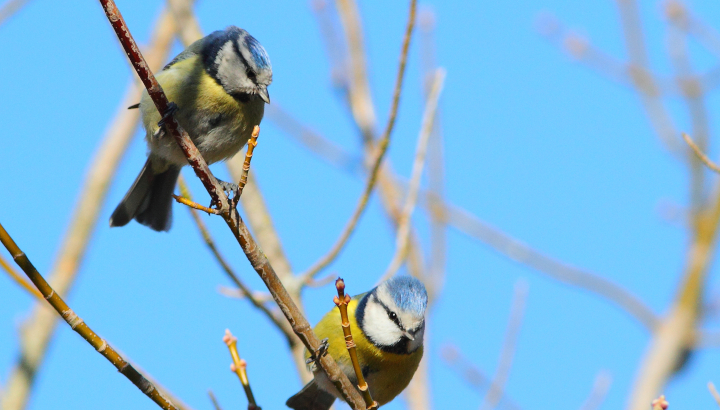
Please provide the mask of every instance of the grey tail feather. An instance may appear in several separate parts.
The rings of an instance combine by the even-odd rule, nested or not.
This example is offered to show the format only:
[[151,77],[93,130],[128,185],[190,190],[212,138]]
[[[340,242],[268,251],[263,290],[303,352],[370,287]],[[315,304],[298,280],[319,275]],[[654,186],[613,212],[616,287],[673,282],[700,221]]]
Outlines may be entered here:
[[314,380],[309,383],[299,392],[286,401],[287,406],[295,410],[328,410],[334,402],[336,397],[318,387]]
[[165,172],[155,173],[153,169],[149,158],[132,186],[113,213],[110,219],[110,226],[125,226],[130,220],[135,219],[140,223],[147,226],[156,231],[166,231],[170,229],[172,221],[172,196],[180,171],[180,167],[170,166]]

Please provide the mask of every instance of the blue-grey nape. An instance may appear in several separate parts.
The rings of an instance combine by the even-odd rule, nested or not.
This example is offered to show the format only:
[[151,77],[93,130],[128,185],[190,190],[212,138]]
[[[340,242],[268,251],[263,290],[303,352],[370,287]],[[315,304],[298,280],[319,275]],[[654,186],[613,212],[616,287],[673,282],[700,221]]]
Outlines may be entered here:
[[416,278],[409,276],[396,276],[385,282],[388,292],[400,309],[411,312],[418,315],[424,315],[427,305],[428,298],[426,290],[423,284]]

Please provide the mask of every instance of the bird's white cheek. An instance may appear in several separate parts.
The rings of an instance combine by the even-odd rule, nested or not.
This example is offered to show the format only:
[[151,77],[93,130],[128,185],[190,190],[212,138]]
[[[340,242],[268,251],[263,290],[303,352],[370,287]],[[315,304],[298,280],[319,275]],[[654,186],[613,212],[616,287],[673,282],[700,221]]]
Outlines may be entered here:
[[367,304],[364,320],[364,331],[371,340],[377,344],[386,346],[390,346],[397,342],[402,336],[401,332],[393,321],[388,318],[387,312],[380,306],[373,302]]

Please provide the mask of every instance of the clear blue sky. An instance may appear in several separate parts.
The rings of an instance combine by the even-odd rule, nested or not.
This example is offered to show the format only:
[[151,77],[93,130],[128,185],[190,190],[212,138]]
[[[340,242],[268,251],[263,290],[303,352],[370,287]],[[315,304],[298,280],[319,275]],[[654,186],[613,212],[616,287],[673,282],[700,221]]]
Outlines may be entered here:
[[[584,2],[514,0],[505,2],[423,1],[436,12],[438,61],[448,72],[442,99],[442,121],[446,144],[448,199],[547,254],[597,273],[629,289],[660,314],[669,305],[682,268],[687,239],[684,229],[661,218],[659,203],[687,204],[687,171],[660,146],[634,92],[575,63],[534,31],[535,16],[545,9],[592,38],[594,44],[621,59],[626,58],[615,1]],[[175,225],[169,234],[159,234],[134,223],[120,229],[108,229],[106,220],[142,166],[146,150],[139,131],[113,185],[77,284],[68,301],[93,328],[197,410],[212,408],[205,391],[213,389],[226,410],[244,405],[245,399],[236,378],[228,370],[230,359],[221,338],[226,327],[238,335],[240,353],[247,359],[256,397],[265,409],[278,409],[300,386],[281,337],[248,303],[219,296],[217,287],[228,283],[200,239],[185,209],[175,206]],[[98,3],[35,0],[0,28],[0,110],[3,159],[0,163],[0,220],[43,273],[50,268],[77,197],[82,178],[132,74]],[[558,283],[513,262],[451,229],[446,286],[433,313],[429,343],[435,408],[476,408],[482,399],[443,364],[438,355],[443,344],[452,342],[486,374],[495,369],[509,312],[514,283],[521,277],[530,283],[527,311],[507,392],[524,409],[577,409],[587,395],[597,372],[606,369],[614,379],[604,410],[622,408],[649,335],[626,313],[597,296]],[[261,2],[206,0],[197,5],[198,16],[205,33],[233,24],[247,29],[266,47],[273,64],[272,101],[351,152],[359,149],[356,132],[329,81],[329,68],[314,15],[307,1]],[[334,243],[361,191],[363,182],[318,160],[266,121],[253,165],[294,269],[304,270]],[[30,409],[151,409],[156,407],[66,326],[61,326],[40,374]],[[362,1],[372,86],[381,124],[386,120],[408,1]],[[368,290],[387,266],[394,250],[394,240],[375,197],[350,244],[331,269],[347,279],[351,294]],[[409,175],[422,110],[419,49],[415,40],[390,157],[400,174]],[[705,385],[711,379],[720,384],[718,349],[696,353],[686,370],[665,389],[673,408],[710,408],[714,405]],[[34,302],[4,276],[0,275],[0,381],[5,381],[18,349],[17,330]],[[672,73],[666,55],[665,26],[658,2],[641,2],[652,64],[663,74]],[[162,1],[117,0],[137,41],[146,42]],[[261,284],[220,219],[205,217],[230,261],[247,281],[260,290]],[[309,320],[314,323],[331,307],[332,287],[306,291]],[[720,22],[720,8],[715,1],[689,1],[690,7],[707,22]],[[705,70],[718,63],[707,51],[693,45],[695,67]],[[679,101],[670,102],[678,128],[689,131],[688,115]],[[709,101],[711,130],[717,120],[717,93]],[[717,295],[718,280],[712,279],[707,295]],[[193,183],[197,197],[204,198],[198,183]],[[402,409],[401,399],[386,408]]]

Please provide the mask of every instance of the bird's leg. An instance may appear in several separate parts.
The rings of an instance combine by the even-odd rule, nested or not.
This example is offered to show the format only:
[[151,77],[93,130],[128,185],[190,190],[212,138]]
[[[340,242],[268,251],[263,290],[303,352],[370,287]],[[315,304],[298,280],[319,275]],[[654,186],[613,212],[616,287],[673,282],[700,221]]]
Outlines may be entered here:
[[325,338],[320,341],[320,344],[317,350],[311,354],[311,357],[306,360],[306,364],[314,363],[316,365],[319,360],[327,354],[329,346],[328,342],[328,338]]
[[164,126],[172,117],[177,111],[178,110],[178,106],[173,102],[169,102],[167,108],[163,114],[162,112],[162,119],[158,122],[158,126],[161,130]]
[[[228,197],[228,199],[232,198],[231,204],[237,205],[239,187],[237,184],[220,180],[221,179],[216,179],[219,184]],[[215,205],[217,205],[219,210],[220,204],[215,204],[213,200],[210,205],[211,209]]]

